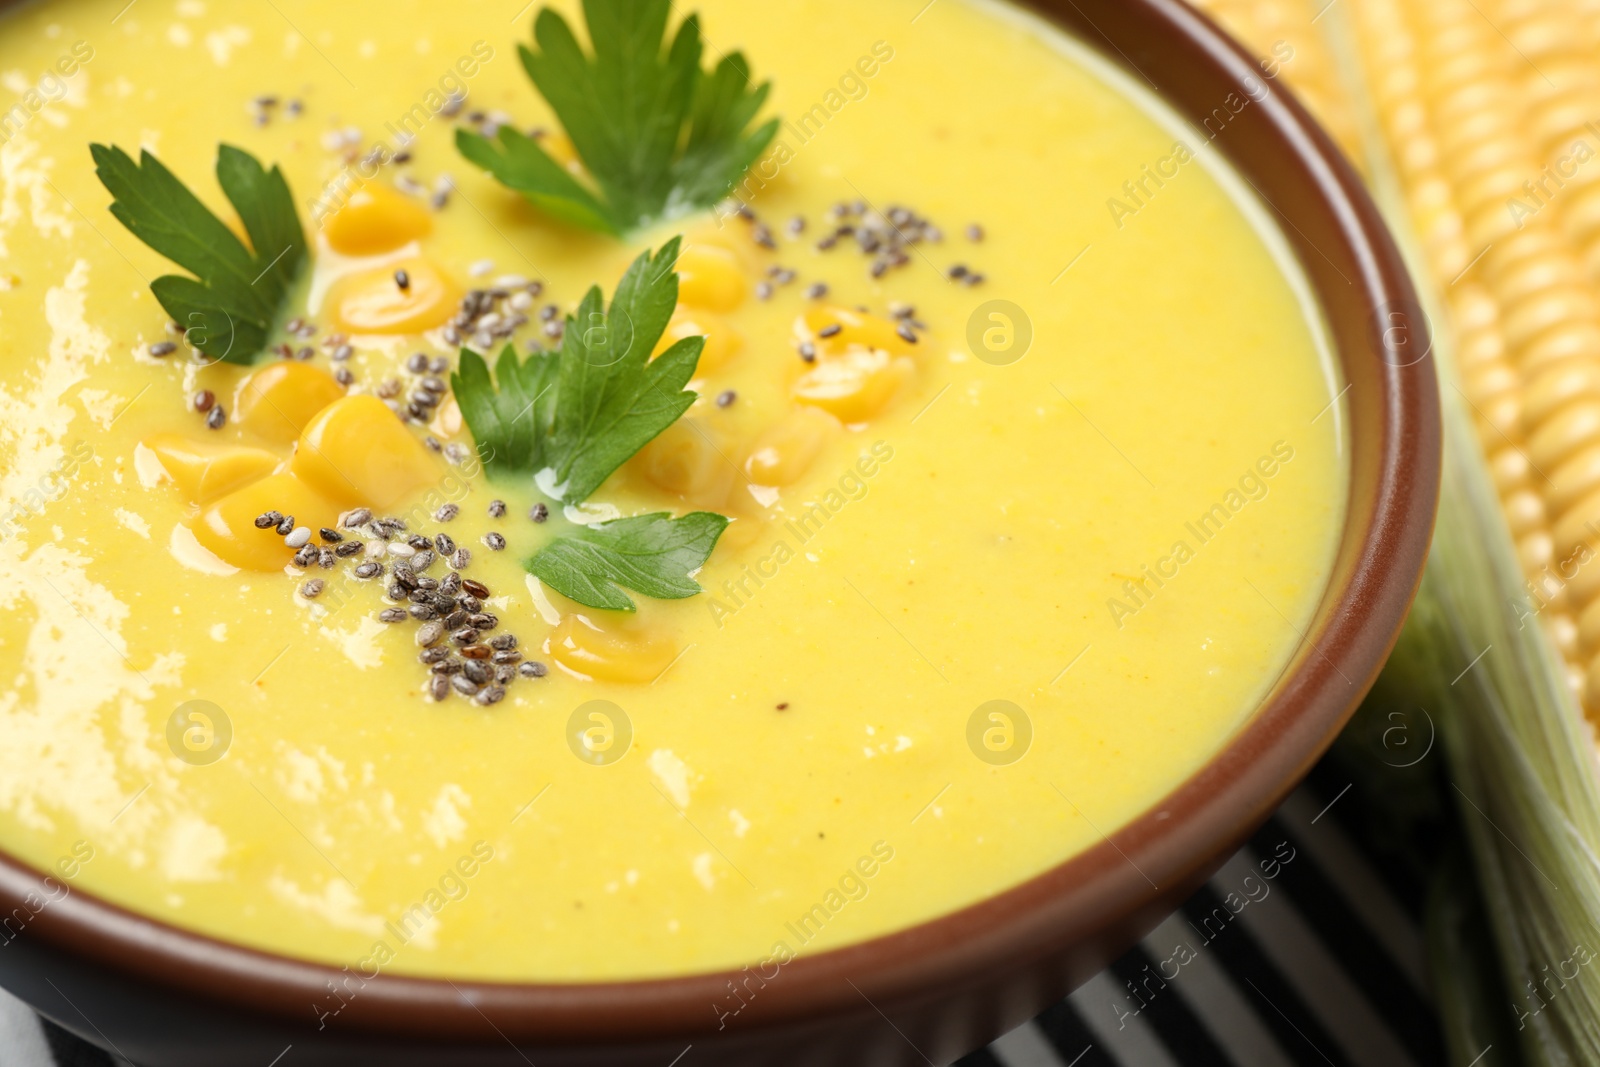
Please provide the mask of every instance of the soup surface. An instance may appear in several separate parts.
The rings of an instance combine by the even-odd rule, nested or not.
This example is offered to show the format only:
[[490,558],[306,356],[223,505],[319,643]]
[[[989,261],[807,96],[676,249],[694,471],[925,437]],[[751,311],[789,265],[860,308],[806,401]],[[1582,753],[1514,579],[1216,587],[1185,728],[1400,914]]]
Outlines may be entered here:
[[[688,216],[625,243],[554,224],[456,153],[457,126],[551,124],[514,51],[531,33],[522,0],[449,7],[412,0],[239,4],[200,0],[60,0],[8,8],[0,35],[0,73],[11,96],[0,154],[0,536],[0,847],[77,891],[225,940],[371,972],[560,981],[673,975],[785,959],[908,927],[1004,890],[1101,841],[1205,763],[1246,720],[1294,654],[1324,589],[1346,504],[1340,384],[1284,243],[1205,143],[1072,43],[1013,10],[961,0],[697,0],[710,46],[743,50],[784,122],[773,154],[739,190],[775,248],[744,217]],[[449,400],[403,431],[447,450],[421,453],[426,484],[383,510],[468,548],[490,612],[545,675],[518,674],[497,704],[428,697],[413,623],[382,623],[385,582],[293,565],[270,529],[242,548],[207,530],[178,456],[185,444],[247,447],[236,480],[264,477],[296,447],[237,410],[246,368],[151,353],[173,335],[147,284],[172,267],[116,222],[89,160],[90,142],[149,148],[216,209],[225,206],[211,172],[220,140],[283,166],[316,249],[291,310],[319,331],[277,335],[360,396],[414,388],[413,353],[457,361],[440,329],[365,334],[339,278],[357,268],[431,263],[446,295],[492,285],[533,295],[518,346],[546,338],[539,307],[569,312],[592,283],[610,290],[631,258],[681,232],[701,249],[700,322],[717,324],[695,384],[701,398],[681,423],[607,481],[583,512],[528,519],[544,496],[530,481],[488,479]],[[701,508],[734,516],[687,600],[639,600],[636,617],[579,607],[527,576],[522,561],[576,519]],[[817,309],[862,306],[867,331],[901,313],[916,342],[886,340],[871,388],[833,393],[798,352],[796,320]],[[416,243],[374,260],[331,250],[362,156],[406,130],[416,138],[371,181],[420,209]],[[879,276],[853,236],[819,249],[835,226],[904,204],[924,238]],[[192,398],[204,389],[226,416],[211,430]]]

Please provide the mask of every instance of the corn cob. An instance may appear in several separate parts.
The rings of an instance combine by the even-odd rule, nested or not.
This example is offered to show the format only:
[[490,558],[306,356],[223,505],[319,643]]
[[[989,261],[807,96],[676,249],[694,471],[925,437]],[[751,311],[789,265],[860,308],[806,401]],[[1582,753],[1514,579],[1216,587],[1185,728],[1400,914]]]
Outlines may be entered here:
[[[1421,250],[1456,343],[1460,391],[1469,409],[1526,577],[1528,602],[1566,664],[1569,683],[1591,719],[1600,723],[1600,300],[1600,70],[1600,0],[1352,0],[1353,27],[1379,125]],[[1203,0],[1201,5],[1263,55],[1283,39],[1295,49],[1283,74],[1342,142],[1353,140],[1354,109],[1341,90],[1326,41],[1319,41],[1310,0]]]

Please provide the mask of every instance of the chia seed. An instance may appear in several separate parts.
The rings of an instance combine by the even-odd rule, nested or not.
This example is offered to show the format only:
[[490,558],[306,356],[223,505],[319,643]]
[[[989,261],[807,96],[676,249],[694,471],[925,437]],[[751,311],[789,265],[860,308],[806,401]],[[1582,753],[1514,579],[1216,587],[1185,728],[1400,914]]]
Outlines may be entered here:
[[808,299],[817,300],[821,299],[827,296],[830,288],[824,283],[818,282],[812,284],[805,290],[805,294]]
[[472,661],[480,661],[489,659],[494,654],[488,646],[481,644],[473,644],[460,649],[460,654],[464,659]]
[[515,648],[518,642],[517,636],[508,633],[497,636],[491,639],[488,643],[492,649],[499,651],[509,650]]
[[476,644],[479,638],[479,632],[469,625],[455,631],[450,634],[451,641],[462,646]]
[[303,584],[300,591],[303,597],[307,599],[315,599],[322,593],[325,587],[325,582],[320,579],[312,579]]
[[716,399],[716,403],[718,407],[725,408],[729,407],[735,402],[737,395],[734,390],[726,390],[718,395]]
[[459,674],[451,677],[450,683],[458,692],[470,697],[476,695],[479,690],[479,686],[468,678]]
[[509,665],[502,665],[495,668],[495,679],[496,683],[503,687],[508,685],[514,681],[517,675],[515,668]]
[[337,558],[332,550],[328,549],[320,549],[317,559],[319,566],[324,569],[332,569],[336,566]]
[[481,690],[474,699],[479,705],[488,706],[497,703],[503,699],[506,692],[504,688],[496,685],[491,685]]
[[444,625],[437,621],[429,621],[419,628],[415,635],[415,641],[421,647],[430,649],[440,641],[444,635]]
[[918,341],[917,335],[908,323],[902,322],[898,327],[896,331],[897,335],[908,343],[915,345]]
[[396,608],[382,609],[378,614],[378,619],[383,622],[392,624],[402,622],[406,620],[408,616],[406,611]]
[[294,565],[303,569],[309,568],[318,558],[319,552],[315,546],[307,545],[300,548],[294,556],[292,561]]
[[442,702],[449,696],[451,684],[449,678],[442,675],[435,675],[428,680],[426,688],[428,694],[435,702]]
[[254,524],[257,529],[262,529],[275,528],[283,519],[282,513],[274,511],[269,511],[259,516],[254,520]]
[[226,414],[224,409],[220,404],[211,408],[205,420],[205,425],[212,430],[220,430],[226,425]]
[[410,279],[408,273],[403,270],[396,270],[394,274],[394,279],[399,289],[403,292],[408,291],[410,287]]
[[509,650],[497,651],[492,654],[492,662],[498,665],[513,665],[519,663],[522,659],[522,653],[514,648]]
[[537,661],[528,661],[519,665],[518,673],[524,677],[533,678],[540,678],[547,675],[548,669],[545,664]]
[[453,521],[459,515],[460,509],[455,503],[448,503],[439,507],[434,516],[435,520],[442,523]]
[[480,631],[489,631],[497,628],[499,623],[498,617],[490,613],[481,613],[472,615],[469,626]]
[[457,546],[453,538],[446,534],[440,533],[434,539],[434,545],[437,551],[440,556],[447,557],[455,551]]
[[359,579],[368,580],[376,577],[381,574],[383,569],[381,564],[369,561],[358,565],[354,570],[354,575]]
[[507,512],[507,507],[504,501],[496,499],[490,502],[488,506],[488,514],[493,518],[503,518]]
[[431,605],[423,604],[415,604],[408,610],[411,617],[423,622],[431,621],[437,617],[437,612]]
[[837,323],[831,323],[818,331],[818,337],[824,339],[832,338],[842,332],[842,326]]
[[287,537],[296,528],[295,523],[295,517],[291,515],[285,515],[277,526],[275,532],[282,536]]
[[365,547],[363,543],[359,541],[347,541],[337,546],[334,550],[335,555],[340,558],[350,558],[362,553]]
[[483,542],[491,551],[503,551],[507,546],[507,542],[504,536],[496,532],[490,532],[483,537]]
[[440,583],[440,591],[447,595],[454,596],[460,592],[462,587],[462,580],[457,572],[449,572]]
[[162,341],[151,345],[149,348],[149,353],[152,357],[161,358],[170,355],[176,351],[177,346],[174,342],[168,341]]
[[413,570],[417,572],[425,571],[434,563],[437,557],[435,553],[431,550],[421,550],[412,558],[411,563]]
[[340,520],[340,525],[347,529],[356,529],[371,522],[373,518],[371,511],[365,508],[359,508],[342,516]]
[[461,582],[461,588],[470,596],[481,599],[487,599],[492,595],[490,589],[482,583],[474,579],[464,578]]
[[541,502],[534,505],[529,514],[530,519],[536,523],[542,523],[546,521],[549,515],[549,510],[546,504]]
[[449,558],[449,566],[454,569],[459,571],[465,568],[469,565],[471,558],[469,550],[462,548],[458,548],[456,552]]
[[319,529],[319,535],[324,542],[330,544],[338,544],[344,541],[344,537],[337,530],[325,527]]
[[799,353],[802,360],[807,363],[813,363],[816,359],[816,349],[814,344],[810,342],[803,342],[799,347]]

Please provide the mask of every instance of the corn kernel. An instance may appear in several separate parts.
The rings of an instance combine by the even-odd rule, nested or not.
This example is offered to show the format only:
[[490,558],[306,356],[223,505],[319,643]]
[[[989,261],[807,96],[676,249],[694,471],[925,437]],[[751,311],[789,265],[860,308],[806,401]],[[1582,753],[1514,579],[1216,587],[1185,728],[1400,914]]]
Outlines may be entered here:
[[794,384],[790,393],[799,403],[823,409],[847,424],[861,423],[879,414],[912,373],[911,361],[904,357],[894,357],[882,350],[853,349],[839,356],[821,361]]
[[824,306],[811,308],[796,320],[795,331],[798,340],[813,344],[822,357],[844,354],[853,348],[877,349],[895,355],[910,355],[915,347],[899,334],[897,326],[889,320],[872,314],[839,307]]
[[737,472],[720,447],[712,430],[697,419],[683,418],[656,437],[639,452],[632,463],[650,482],[696,506],[716,510],[723,509],[733,488]]
[[314,528],[335,525],[340,511],[339,506],[289,472],[282,472],[252,483],[218,499],[203,508],[191,524],[192,531],[201,545],[226,562],[242,569],[258,571],[278,571],[289,563],[292,556],[274,530],[255,528],[254,519],[271,509],[295,517],[298,525]]
[[747,280],[740,262],[733,252],[713,244],[689,244],[682,247],[676,267],[679,278],[679,301],[684,304],[719,312],[733,311],[743,303],[747,294]]
[[151,450],[187,500],[199,504],[208,503],[245,485],[266,477],[279,467],[282,461],[278,456],[261,449],[193,438],[175,433],[158,433],[142,441],[142,446]]
[[[338,280],[329,296],[335,327],[349,333],[366,334],[415,334],[443,325],[455,312],[462,295],[456,284],[428,261],[419,257],[411,257],[388,266],[355,273]],[[399,284],[400,272],[404,272],[405,288]]]
[[785,486],[794,484],[803,478],[828,443],[843,432],[843,426],[835,416],[818,407],[800,406],[759,436],[753,444],[745,462],[745,471],[750,480],[758,485]]
[[301,362],[285,361],[269,365],[249,375],[240,384],[234,398],[234,421],[247,430],[271,441],[286,444],[294,442],[303,430],[320,411],[345,396],[345,389],[327,373],[315,367]]
[[699,336],[705,336],[705,344],[699,359],[696,375],[702,375],[716,372],[733,360],[742,349],[744,342],[743,336],[719,316],[707,311],[694,309],[680,303],[653,354],[659,356],[674,344],[684,339]]
[[381,182],[370,181],[355,191],[343,206],[326,220],[323,228],[330,247],[342,254],[352,256],[372,256],[394,251],[429,234],[432,228],[432,218],[420,204]]
[[603,628],[585,615],[566,615],[550,634],[546,646],[546,653],[563,666],[579,674],[599,680],[626,683],[643,683],[652,681],[670,666],[679,651],[673,640],[640,624],[606,619]]
[[346,397],[325,409],[304,429],[291,462],[291,471],[308,485],[330,499],[346,503],[387,509],[440,481],[443,473],[436,458],[412,435],[383,402],[369,395]]

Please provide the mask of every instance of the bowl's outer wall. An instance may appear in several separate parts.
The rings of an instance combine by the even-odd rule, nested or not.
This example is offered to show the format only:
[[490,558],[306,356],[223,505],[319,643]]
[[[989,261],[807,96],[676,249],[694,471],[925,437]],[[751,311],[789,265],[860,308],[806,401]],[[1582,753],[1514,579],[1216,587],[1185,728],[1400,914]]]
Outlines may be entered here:
[[[1176,0],[1032,0],[1035,6],[1150,84],[1226,154],[1274,211],[1320,298],[1348,384],[1351,503],[1334,573],[1309,637],[1260,711],[1220,756],[1111,840],[993,899],[893,935],[791,962],[769,984],[736,973],[642,982],[547,987],[383,977],[355,985],[332,969],[240,948],[157,923],[78,892],[53,902],[0,955],[0,983],[67,1026],[149,1067],[270,1060],[292,1042],[296,1064],[547,1064],[666,1064],[692,1044],[684,1064],[915,1064],[950,1061],[1033,1015],[1103,967],[1180,903],[1250,835],[1325,750],[1371,684],[1398,635],[1425,560],[1438,491],[1440,426],[1433,361],[1407,355],[1427,350],[1426,325],[1400,256],[1354,171],[1293,99],[1211,23]],[[7,912],[39,887],[41,874],[0,855],[0,908]],[[716,1008],[732,983],[747,991],[748,1005],[721,1030]],[[1251,100],[1212,137],[1203,121],[1231,98]],[[319,1021],[332,982],[347,991],[338,1016]]]

